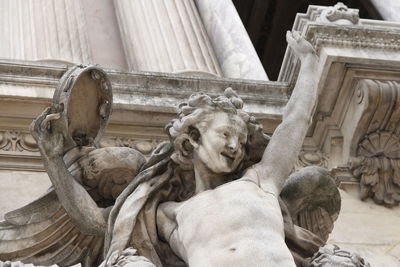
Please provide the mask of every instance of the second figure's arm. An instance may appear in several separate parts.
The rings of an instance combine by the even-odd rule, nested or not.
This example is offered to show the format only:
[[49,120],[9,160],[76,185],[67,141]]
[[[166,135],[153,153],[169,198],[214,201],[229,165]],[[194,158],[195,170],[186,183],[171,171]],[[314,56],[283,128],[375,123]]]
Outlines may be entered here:
[[281,123],[274,132],[261,160],[257,165],[258,172],[261,180],[261,187],[265,189],[270,190],[279,195],[285,181],[291,172],[302,146],[305,136],[310,124],[317,101],[318,95],[316,80],[316,74],[318,59],[311,44],[309,43],[296,32],[287,32],[287,39],[288,43],[296,55],[301,59],[301,66],[297,81],[291,96],[284,110]]
[[50,108],[48,108],[35,120],[31,123],[31,132],[36,140],[41,153],[44,166],[54,187],[60,201],[67,213],[82,232],[89,235],[104,235],[106,224],[106,220],[101,209],[97,205],[82,185],[77,182],[69,172],[63,160],[64,140],[63,133],[55,129],[62,129],[63,127],[50,127],[51,123],[58,123],[58,126],[63,125],[62,119],[59,114],[50,114]]

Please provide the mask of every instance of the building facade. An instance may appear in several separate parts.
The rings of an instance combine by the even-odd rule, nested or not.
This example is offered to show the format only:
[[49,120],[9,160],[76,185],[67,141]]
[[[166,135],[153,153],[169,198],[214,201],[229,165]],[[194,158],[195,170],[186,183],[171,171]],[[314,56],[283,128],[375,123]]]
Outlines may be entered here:
[[[99,146],[124,146],[134,148],[149,156],[156,145],[167,138],[162,129],[175,115],[176,106],[194,92],[203,91],[212,96],[220,95],[226,87],[233,87],[245,101],[245,110],[255,115],[263,125],[265,132],[271,135],[281,119],[283,109],[289,98],[298,74],[299,63],[290,50],[286,50],[276,81],[270,81],[264,68],[269,57],[264,56],[260,59],[253,44],[258,35],[253,33],[256,21],[243,24],[240,16],[245,10],[240,1],[222,0],[58,0],[1,0],[0,5],[1,19],[0,68],[0,207],[0,216],[42,195],[51,184],[43,168],[37,147],[28,129],[30,123],[51,101],[55,89],[61,77],[70,66],[77,64],[97,64],[104,68],[111,80],[114,93],[113,113],[105,135]],[[370,0],[371,7],[360,7],[387,20],[373,20],[360,18],[358,10],[338,4],[333,7],[309,6],[306,13],[297,14],[292,29],[302,33],[315,48],[320,60],[316,77],[320,90],[319,103],[296,167],[315,165],[327,168],[338,183],[342,199],[342,209],[329,241],[363,256],[374,266],[400,266],[400,123],[400,22],[400,7],[395,0]],[[271,9],[264,8],[262,22]],[[256,9],[258,1],[250,1]]]

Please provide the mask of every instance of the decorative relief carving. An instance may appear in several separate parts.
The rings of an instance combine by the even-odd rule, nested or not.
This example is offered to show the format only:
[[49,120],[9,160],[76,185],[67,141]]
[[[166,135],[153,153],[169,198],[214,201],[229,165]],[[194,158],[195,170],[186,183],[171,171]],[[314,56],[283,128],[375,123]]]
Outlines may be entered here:
[[355,9],[350,9],[345,5],[341,2],[338,2],[335,6],[326,8],[322,10],[320,17],[316,20],[319,22],[327,23],[331,23],[341,25],[353,25],[358,24],[360,18],[359,17],[359,11]]
[[[36,143],[32,136],[28,133],[24,133],[19,131],[11,130],[5,131],[0,131],[0,151],[21,152],[37,152],[39,151]],[[121,137],[111,137],[107,138],[103,138],[100,142],[100,147],[129,147],[137,150],[146,156],[146,155],[150,155],[155,148],[161,141],[148,139],[149,140],[142,140],[133,138]]]
[[400,111],[400,84],[392,81],[361,80],[356,89],[356,101],[357,105],[364,105],[362,114],[356,126],[350,150],[352,157],[351,164],[354,176],[359,179],[362,199],[371,198],[377,203],[392,206],[400,203],[400,125],[399,121]]
[[324,156],[320,151],[301,151],[299,155],[297,163],[295,165],[295,170],[298,170],[305,167],[310,166],[317,166],[326,168],[328,160],[325,154]]
[[367,135],[359,144],[357,155],[364,155],[352,160],[353,175],[360,178],[361,198],[365,199],[369,197],[373,198],[376,203],[392,206],[400,202],[400,141],[399,137],[390,132],[378,132],[380,131]]
[[316,50],[318,52],[322,46],[330,45],[342,47],[353,47],[357,46],[359,47],[366,48],[392,50],[400,50],[400,41],[397,36],[392,33],[385,31],[374,31],[363,29],[359,29],[355,33],[353,29],[345,28],[333,28],[335,29],[327,28],[322,29],[320,28],[316,28],[312,30],[311,29],[309,34],[311,35],[310,41]]
[[26,151],[33,152],[37,152],[38,150],[37,146],[35,141],[31,135],[27,133],[22,133],[18,131],[11,130],[9,131],[0,132],[0,150],[7,151],[12,151],[21,152]]
[[112,137],[108,138],[103,138],[100,142],[100,147],[129,147],[137,150],[146,156],[151,154],[152,152],[161,141],[157,140],[140,140],[132,138],[116,137]]
[[400,154],[400,148],[399,137],[390,132],[382,132],[378,131],[368,135],[359,143],[357,155],[362,155],[368,157],[374,157],[378,156],[380,157],[395,158],[399,158]]
[[[310,5],[306,14],[299,14],[297,15],[292,29],[306,34],[306,39],[311,43],[318,54],[322,47],[330,46],[331,47],[344,47],[357,50],[362,49],[376,49],[388,51],[393,50],[397,51],[400,50],[400,40],[398,31],[392,30],[388,30],[388,26],[393,28],[398,26],[391,26],[386,22],[382,22],[359,19],[357,14],[358,10],[344,7],[340,5],[336,7],[323,7]],[[286,55],[282,64],[280,75],[277,81],[292,82],[293,78],[297,75],[299,67],[296,59],[292,54],[290,50],[287,50]],[[353,26],[354,24],[366,26],[364,27],[343,27],[342,22],[347,22],[348,25]],[[331,21],[340,17],[340,14],[346,14],[347,11],[346,19],[340,19],[333,22]],[[323,18],[322,13],[329,13],[328,18]],[[327,27],[321,23],[328,23],[332,26]]]

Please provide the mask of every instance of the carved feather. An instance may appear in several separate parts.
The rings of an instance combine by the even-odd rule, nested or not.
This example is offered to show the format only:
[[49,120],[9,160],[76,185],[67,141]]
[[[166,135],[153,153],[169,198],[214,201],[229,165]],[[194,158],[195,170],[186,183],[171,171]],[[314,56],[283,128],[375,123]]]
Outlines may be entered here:
[[38,265],[47,265],[58,264],[65,267],[65,263],[76,264],[80,262],[86,257],[90,256],[94,260],[98,258],[102,245],[102,238],[84,235],[78,229],[68,216],[62,207],[49,218],[40,222],[32,223],[24,225],[14,225],[10,223],[3,223],[0,227],[0,260],[4,261],[8,260],[19,261],[26,263],[32,263]]
[[306,229],[317,235],[326,242],[330,233],[333,229],[334,223],[338,216],[340,210],[341,202],[340,194],[334,181],[326,169],[314,166],[310,166],[302,169],[292,174],[287,180],[280,196],[287,206],[294,224]]
[[23,225],[36,223],[47,219],[51,217],[56,211],[60,209],[61,205],[58,201],[57,196],[54,190],[51,189],[41,197],[33,202],[30,203],[16,210],[9,212],[4,215],[5,220],[10,223],[14,225]]
[[[23,207],[5,214],[5,221],[0,222],[0,261],[12,260],[39,265],[48,265],[57,264],[62,267],[85,262],[90,265],[99,260],[103,245],[103,237],[84,235],[68,216],[58,199],[55,191],[51,188],[45,195]],[[83,184],[99,204],[103,206],[112,205],[114,200],[136,175],[145,162],[145,157],[134,149],[121,147],[96,149],[92,147],[76,147],[64,155],[64,162],[75,179]],[[105,202],[108,198],[112,202]]]

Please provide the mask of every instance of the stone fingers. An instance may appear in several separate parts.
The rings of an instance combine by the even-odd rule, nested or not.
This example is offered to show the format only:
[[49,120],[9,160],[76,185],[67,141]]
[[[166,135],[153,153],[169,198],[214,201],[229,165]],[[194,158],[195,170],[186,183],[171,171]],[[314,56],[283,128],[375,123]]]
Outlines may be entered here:
[[41,127],[45,129],[49,129],[50,125],[49,124],[50,121],[59,119],[60,117],[60,113],[55,113],[57,114],[51,114],[46,116],[44,120],[42,121],[41,126]]
[[295,40],[291,31],[287,31],[286,35],[286,39],[290,47],[294,47],[293,46],[296,42],[296,40]]
[[296,42],[299,42],[302,38],[299,32],[298,31],[295,31],[291,32],[293,37]]
[[40,115],[34,120],[32,122],[30,126],[30,132],[37,142],[40,136],[43,132],[43,127],[42,129],[43,122],[49,114],[50,112],[50,106],[43,111],[41,115]]

